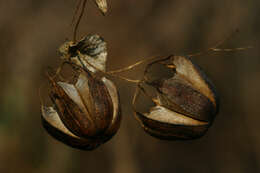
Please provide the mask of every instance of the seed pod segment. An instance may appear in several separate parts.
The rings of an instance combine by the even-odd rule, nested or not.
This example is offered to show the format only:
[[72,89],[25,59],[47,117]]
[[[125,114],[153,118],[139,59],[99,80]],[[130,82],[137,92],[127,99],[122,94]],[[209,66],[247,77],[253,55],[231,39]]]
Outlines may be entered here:
[[96,34],[92,34],[84,37],[79,41],[75,43],[71,41],[68,41],[63,44],[60,47],[58,51],[61,56],[62,59],[66,61],[70,61],[82,67],[86,67],[89,71],[95,73],[97,70],[104,71],[106,70],[107,52],[107,45],[103,38]]
[[95,0],[95,2],[98,7],[104,16],[106,14],[107,10],[107,1],[105,0]]
[[[154,136],[163,139],[192,139],[200,137],[204,135],[212,123],[218,111],[219,101],[215,88],[203,71],[189,58],[181,56],[169,56],[170,62],[166,66],[173,68],[173,76],[155,81],[143,82],[156,89],[157,101],[155,106],[150,109],[150,112],[144,113],[136,110],[136,118],[138,119],[145,131]],[[163,62],[167,60],[163,60],[159,63]]]

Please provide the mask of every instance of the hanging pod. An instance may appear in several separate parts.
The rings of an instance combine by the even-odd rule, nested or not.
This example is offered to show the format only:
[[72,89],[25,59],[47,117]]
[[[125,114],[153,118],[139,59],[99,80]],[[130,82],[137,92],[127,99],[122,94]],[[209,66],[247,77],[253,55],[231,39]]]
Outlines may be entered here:
[[[194,139],[203,136],[211,125],[215,117],[218,112],[219,100],[214,86],[206,75],[190,58],[182,56],[170,56],[168,58],[150,63],[146,69],[144,80],[140,85],[134,98],[133,104],[135,111],[136,118],[141,124],[145,131],[151,135],[163,139]],[[146,96],[148,95],[143,86],[144,84],[155,89],[155,97],[151,98],[155,104],[155,106],[150,107],[149,111],[145,113],[137,110],[137,102],[141,90]],[[146,76],[149,72],[149,69],[156,64],[162,64],[172,71],[172,75],[167,77],[161,77],[158,79],[153,81],[149,80]]]
[[[54,106],[47,107],[42,105],[42,124],[49,134],[58,140],[68,145],[78,149],[91,150],[97,147],[111,138],[116,133],[119,128],[121,119],[118,93],[114,84],[104,76],[97,74],[98,72],[94,69],[104,68],[107,53],[106,52],[106,45],[103,39],[96,35],[91,35],[86,37],[77,43],[67,42],[60,48],[64,61],[71,62],[72,64],[76,63],[78,74],[75,82],[70,83],[62,81],[58,81],[49,75],[50,87],[50,91],[49,95]],[[91,59],[91,65],[85,66],[89,62],[85,62],[89,59]],[[103,62],[100,65],[101,58]],[[74,67],[75,69],[75,65],[70,65]]]

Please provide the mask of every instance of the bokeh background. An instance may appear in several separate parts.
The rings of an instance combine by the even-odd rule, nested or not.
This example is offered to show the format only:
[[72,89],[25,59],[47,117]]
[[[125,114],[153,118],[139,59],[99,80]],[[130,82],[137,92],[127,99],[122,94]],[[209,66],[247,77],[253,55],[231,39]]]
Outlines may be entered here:
[[[39,87],[47,83],[44,72],[48,66],[57,67],[60,61],[56,49],[64,42],[66,38],[71,39],[72,31],[70,25],[75,8],[76,0],[46,0],[42,1],[28,0],[0,0],[0,82],[0,172],[11,173],[15,172],[60,173],[102,172],[111,173],[139,173],[176,172],[187,173],[194,172],[219,173],[234,172],[238,173],[259,172],[260,168],[260,113],[259,109],[260,97],[260,60],[259,56],[260,26],[260,0],[247,1],[243,0],[181,0],[162,1],[154,0],[108,0],[109,10],[106,17],[102,16],[92,1],[88,2],[87,9],[79,29],[78,37],[91,33],[97,33],[103,36],[107,42],[109,54],[108,69],[117,69],[131,64],[142,59],[157,55],[166,55],[170,54],[185,55],[207,49],[225,38],[238,29],[238,33],[232,35],[221,47],[228,48],[254,46],[254,49],[225,53],[213,53],[196,57],[196,61],[207,73],[214,82],[220,95],[221,101],[220,111],[213,125],[205,136],[200,139],[192,141],[161,141],[150,136],[145,133],[134,118],[130,103],[134,90],[134,85],[120,80],[114,80],[120,91],[123,113],[123,119],[120,130],[110,141],[93,151],[89,152],[81,151],[68,147],[49,136],[41,126],[40,115],[40,103],[38,93]],[[143,66],[123,75],[136,79],[141,75]]]

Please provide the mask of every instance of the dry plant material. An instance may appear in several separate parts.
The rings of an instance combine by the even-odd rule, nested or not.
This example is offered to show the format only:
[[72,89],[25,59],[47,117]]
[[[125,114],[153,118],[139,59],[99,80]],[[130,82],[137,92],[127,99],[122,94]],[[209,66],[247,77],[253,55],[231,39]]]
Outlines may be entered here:
[[[133,105],[135,109],[135,114],[137,119],[141,124],[145,131],[151,135],[161,139],[192,139],[200,137],[204,135],[212,123],[218,111],[219,101],[215,88],[206,75],[190,58],[181,56],[171,56],[162,60],[152,62],[147,66],[143,82],[139,84],[137,91],[134,96]],[[171,70],[173,74],[172,76],[153,81],[149,80],[146,74],[149,74],[149,69],[154,65],[160,63],[162,64]],[[144,95],[150,97],[155,104],[155,106],[151,107],[149,112],[138,112],[136,103],[138,98],[140,95],[140,91],[142,91]],[[154,98],[144,89],[143,85],[147,85],[155,89],[156,93]]]
[[68,41],[63,44],[59,49],[59,52],[63,61],[68,61],[76,64],[79,66],[86,68],[91,72],[94,73],[99,72],[103,72],[106,70],[107,52],[107,45],[103,38],[96,34],[92,34],[84,37],[79,41],[78,42]]
[[[49,95],[54,105],[50,107],[42,106],[42,124],[49,134],[58,140],[72,147],[80,149],[89,150],[94,149],[111,138],[116,133],[119,128],[121,119],[119,99],[117,90],[114,84],[104,76],[97,74],[96,68],[105,70],[106,54],[106,44],[99,36],[95,35],[90,35],[92,36],[86,37],[77,43],[67,42],[60,48],[61,52],[66,61],[68,61],[73,68],[77,67],[77,75],[76,82],[68,82],[58,81],[53,77],[49,76],[51,87]],[[91,66],[87,61],[91,61]],[[74,63],[79,65],[72,65]]]
[[107,10],[107,1],[105,0],[95,0],[95,2],[98,7],[104,16],[106,14]]

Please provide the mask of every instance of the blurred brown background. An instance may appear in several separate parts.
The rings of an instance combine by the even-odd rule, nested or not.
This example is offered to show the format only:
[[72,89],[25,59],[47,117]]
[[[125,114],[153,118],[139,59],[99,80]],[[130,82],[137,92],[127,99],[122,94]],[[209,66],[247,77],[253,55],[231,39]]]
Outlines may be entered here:
[[[246,51],[223,53],[214,53],[196,57],[197,63],[204,69],[214,82],[220,94],[221,102],[220,112],[213,125],[205,136],[198,140],[190,141],[161,141],[146,134],[135,120],[130,106],[130,102],[134,89],[133,85],[119,80],[114,80],[120,89],[123,112],[123,119],[120,130],[111,140],[94,151],[86,152],[70,148],[50,137],[41,126],[40,117],[40,105],[38,93],[38,88],[48,81],[44,78],[44,71],[48,66],[58,67],[59,59],[56,50],[67,38],[71,39],[72,31],[70,26],[76,1],[72,0],[46,0],[42,1],[28,0],[0,0],[0,77],[1,81],[0,90],[0,172],[8,172],[67,173],[95,172],[118,173],[141,173],[145,172],[154,173],[161,172],[202,173],[220,173],[233,172],[237,173],[260,172],[260,152],[260,113],[259,108],[260,96],[260,60],[259,56],[260,20],[260,0],[247,1],[243,0],[196,0],[171,0],[166,1],[150,0],[109,0],[109,12],[105,18],[101,15],[92,1],[88,2],[87,9],[79,30],[79,37],[91,33],[97,33],[103,36],[108,43],[109,54],[108,69],[117,69],[131,64],[146,57],[157,55],[167,55],[171,53],[182,55],[207,49],[228,36],[236,29],[240,31],[222,45],[223,48],[254,46],[254,48]],[[142,71],[141,67],[125,75],[132,78],[138,78]]]

